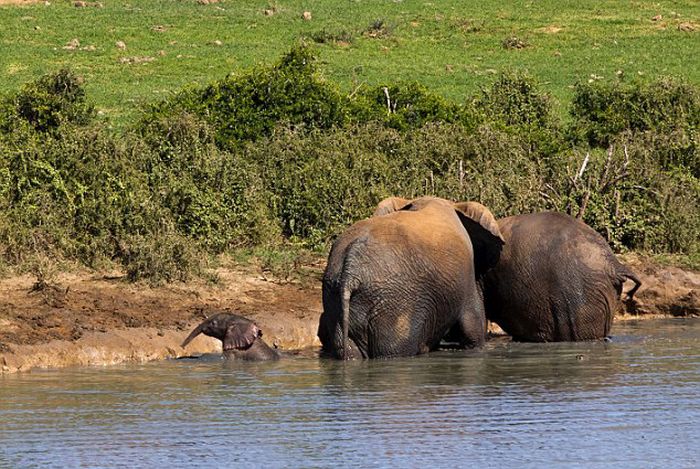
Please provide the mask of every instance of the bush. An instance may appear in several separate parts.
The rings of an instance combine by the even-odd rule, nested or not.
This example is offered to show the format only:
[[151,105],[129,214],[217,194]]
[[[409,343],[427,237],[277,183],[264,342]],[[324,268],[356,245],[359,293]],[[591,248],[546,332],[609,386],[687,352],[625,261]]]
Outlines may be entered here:
[[83,129],[73,128],[59,137],[20,135],[13,140],[0,141],[0,173],[4,173],[0,204],[8,227],[0,236],[4,245],[14,247],[4,254],[19,262],[23,251],[33,251],[33,240],[40,240],[46,250],[92,265],[101,259],[114,257],[118,241],[123,235],[148,226],[153,216],[149,207],[146,179],[137,171],[137,162],[145,149],[127,138],[118,139],[110,137],[101,130],[88,127]]
[[381,122],[392,128],[403,130],[419,128],[429,122],[462,123],[466,125],[472,125],[470,114],[459,105],[451,103],[444,98],[431,92],[425,87],[415,82],[408,82],[391,85],[380,86],[362,91],[354,98],[352,110],[352,117],[355,122],[363,123],[375,121]]
[[527,74],[515,72],[501,74],[489,89],[482,90],[480,95],[475,98],[472,105],[476,113],[483,115],[483,120],[502,127],[510,132],[515,133],[529,145],[531,153],[536,156],[549,157],[559,152],[568,146],[564,140],[560,122],[556,117],[553,111],[551,97],[538,89],[536,81]]
[[222,151],[215,145],[213,132],[206,123],[189,114],[183,114],[160,119],[151,124],[151,133],[145,135],[146,140],[155,151],[151,157],[145,160],[141,170],[148,175],[149,183],[152,192],[160,195],[163,208],[169,210],[180,233],[199,242],[213,252],[218,253],[231,248],[264,244],[278,239],[280,231],[268,207],[268,197],[263,183],[256,168],[241,158],[239,154]]
[[482,90],[481,95],[475,99],[476,106],[486,114],[492,121],[501,122],[508,126],[524,126],[545,128],[551,128],[557,126],[552,109],[551,98],[546,94],[539,91],[533,78],[523,73],[512,72],[501,74],[489,90]]
[[272,67],[263,67],[244,75],[227,77],[204,88],[197,88],[185,91],[168,100],[153,106],[142,119],[140,127],[147,128],[152,120],[180,114],[184,112],[196,115],[204,119],[213,126],[218,144],[223,148],[236,148],[242,142],[255,140],[270,134],[278,123],[285,122],[320,128],[329,128],[345,121],[344,101],[335,87],[321,79],[316,72],[313,55],[307,47],[296,47]]
[[57,72],[45,75],[35,82],[27,84],[15,95],[10,97],[2,106],[0,121],[0,131],[4,133],[11,133],[19,121],[26,122],[36,130],[42,132],[56,131],[60,127],[67,124],[80,125],[88,124],[94,116],[94,107],[86,102],[85,94],[81,79],[68,69],[62,69]]
[[700,90],[696,87],[675,79],[666,78],[647,84],[637,83],[626,85],[621,83],[605,84],[597,82],[577,84],[571,106],[570,113],[574,120],[571,130],[573,137],[582,139],[593,146],[607,147],[616,136],[626,131],[633,132],[653,131],[659,134],[697,129],[700,119]]
[[[286,55],[277,65],[187,91],[153,107],[134,130],[114,135],[95,121],[76,78],[67,70],[40,79],[0,103],[0,267],[28,264],[39,258],[77,261],[92,267],[108,262],[122,263],[130,279],[156,282],[184,280],[203,271],[203,258],[243,247],[270,253],[262,263],[275,264],[274,246],[285,243],[321,249],[352,223],[371,214],[378,201],[390,195],[410,198],[432,194],[454,200],[477,200],[488,206],[497,217],[542,210],[558,210],[578,216],[604,235],[616,250],[637,249],[700,255],[700,158],[698,154],[697,89],[687,86],[676,89],[667,84],[617,94],[595,85],[578,88],[572,130],[566,135],[552,112],[549,100],[526,75],[504,75],[464,106],[451,103],[415,82],[368,89],[346,98],[316,75],[308,49],[298,48]],[[644,122],[630,114],[638,102],[667,108],[652,111]],[[613,145],[609,153],[580,139],[589,131]],[[582,159],[588,153],[587,167],[581,172]],[[584,93],[591,93],[593,101],[585,104]]]
[[277,218],[281,220],[285,236],[304,242],[309,248],[322,246],[353,222],[370,215],[378,202],[391,194],[409,197],[432,194],[456,200],[481,200],[503,215],[544,205],[538,196],[541,180],[536,163],[530,159],[527,147],[512,134],[486,127],[473,134],[457,124],[431,124],[415,130],[399,132],[374,122],[331,131],[306,131],[281,129],[265,141],[248,147],[246,157],[266,174],[267,191],[272,194]]
[[122,261],[128,277],[131,281],[145,280],[154,285],[176,281],[183,282],[202,272],[204,262],[197,246],[191,241],[178,234],[172,227],[165,227],[161,230],[144,235],[135,235],[126,239],[123,246]]

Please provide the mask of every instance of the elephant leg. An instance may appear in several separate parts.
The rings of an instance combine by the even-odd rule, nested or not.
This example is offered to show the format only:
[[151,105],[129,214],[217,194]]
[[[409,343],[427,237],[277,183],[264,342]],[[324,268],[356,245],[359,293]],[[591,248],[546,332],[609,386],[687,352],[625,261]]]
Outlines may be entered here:
[[465,348],[476,348],[481,347],[485,343],[487,327],[483,302],[479,299],[471,302],[468,308],[464,309],[458,322],[457,327],[460,333],[460,345]]

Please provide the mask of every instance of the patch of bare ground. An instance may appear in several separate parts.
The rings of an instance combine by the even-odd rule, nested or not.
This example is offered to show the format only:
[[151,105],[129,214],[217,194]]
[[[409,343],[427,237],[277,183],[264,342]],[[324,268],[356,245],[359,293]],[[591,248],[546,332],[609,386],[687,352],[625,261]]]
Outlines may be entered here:
[[[318,319],[322,311],[320,277],[324,265],[314,265],[312,277],[303,282],[275,282],[260,276],[257,272],[240,270],[218,270],[220,281],[216,286],[202,281],[153,288],[126,282],[123,278],[85,273],[62,274],[43,284],[30,275],[0,280],[0,371],[5,372],[23,371],[38,367],[58,367],[74,365],[103,365],[177,357],[220,350],[220,342],[200,335],[184,350],[180,345],[191,329],[207,315],[220,311],[236,312],[255,320],[264,332],[266,340],[284,350],[316,348],[320,345],[316,336]],[[661,265],[641,256],[629,255],[622,259],[637,272],[643,283],[634,300],[616,320],[681,316],[700,316],[700,272]],[[496,325],[490,325],[490,338],[504,338]]]
[[626,305],[625,313],[634,317],[643,316],[656,316],[661,315],[679,317],[700,317],[700,272],[690,270],[672,266],[664,266],[642,256],[634,255],[627,255],[621,259],[635,271],[642,282],[642,286],[637,293],[633,303]]
[[45,0],[0,0],[0,6],[25,5],[37,3],[43,2]]
[[321,309],[320,281],[310,285],[298,283],[274,283],[252,273],[223,270],[217,273],[221,280],[219,286],[200,282],[151,288],[147,286],[127,283],[122,278],[80,274],[61,274],[50,283],[37,287],[35,278],[28,276],[10,278],[0,281],[0,363],[3,372],[26,370],[35,367],[56,367],[74,365],[94,365],[177,357],[190,354],[221,350],[219,341],[200,336],[184,350],[179,346],[191,329],[206,316],[221,311],[235,312],[255,320],[264,332],[266,340],[282,349],[291,350],[319,345],[316,330]]

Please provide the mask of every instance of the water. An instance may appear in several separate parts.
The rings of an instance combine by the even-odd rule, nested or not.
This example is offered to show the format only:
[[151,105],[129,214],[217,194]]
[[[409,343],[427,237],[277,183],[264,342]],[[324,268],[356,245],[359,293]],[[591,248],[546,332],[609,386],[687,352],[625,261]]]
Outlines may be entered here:
[[491,341],[484,350],[473,352],[443,352],[410,359],[342,363],[309,357],[270,363],[226,362],[214,355],[198,360],[180,360],[102,368],[78,368],[0,376],[0,467],[370,467],[553,467],[700,468],[700,320],[688,319],[616,324],[613,342],[569,344],[524,344]]

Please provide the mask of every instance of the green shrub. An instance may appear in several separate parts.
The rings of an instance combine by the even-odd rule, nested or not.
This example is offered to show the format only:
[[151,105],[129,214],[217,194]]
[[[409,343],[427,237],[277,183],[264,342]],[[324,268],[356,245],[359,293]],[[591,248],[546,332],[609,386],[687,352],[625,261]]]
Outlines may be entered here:
[[472,107],[477,115],[483,115],[482,119],[518,135],[530,148],[530,152],[536,157],[551,157],[569,146],[564,140],[561,124],[554,114],[552,100],[549,95],[539,90],[536,81],[527,74],[516,72],[508,72],[500,75],[489,89],[485,89],[473,100]]
[[268,207],[268,197],[262,181],[256,168],[241,158],[239,154],[226,152],[215,146],[213,133],[207,124],[187,113],[167,118],[162,118],[154,122],[151,127],[152,133],[146,135],[146,139],[155,151],[141,170],[148,174],[151,191],[160,195],[162,206],[171,212],[179,233],[198,241],[209,249],[217,253],[232,248],[266,243],[278,239],[279,230]]
[[[581,106],[568,135],[553,114],[548,99],[526,75],[505,75],[465,105],[453,104],[415,82],[381,86],[343,97],[315,73],[308,49],[290,51],[277,65],[187,91],[152,108],[135,130],[112,135],[101,122],[89,122],[92,113],[74,76],[66,71],[43,78],[0,103],[0,267],[32,264],[36,258],[75,261],[91,267],[120,262],[132,280],[145,279],[155,283],[183,280],[203,272],[203,263],[210,255],[245,249],[260,250],[263,268],[278,266],[287,278],[298,257],[278,258],[276,244],[326,249],[331,240],[355,221],[370,215],[378,202],[389,195],[412,197],[435,195],[454,200],[477,200],[488,206],[497,217],[542,210],[558,210],[578,216],[604,235],[616,250],[632,249],[700,256],[700,159],[698,155],[697,94],[681,97],[678,90],[644,88],[651,96],[624,97],[621,102],[668,103],[643,125],[625,114],[624,125],[601,132],[612,145],[611,152],[581,142],[586,129],[602,129],[594,123],[597,103],[591,104],[591,115]],[[613,103],[605,115],[618,124],[624,108]],[[589,153],[587,167],[581,172],[583,156]]]
[[179,281],[183,282],[202,272],[204,261],[198,248],[192,241],[180,235],[171,227],[163,227],[162,231],[158,230],[152,233],[131,236],[124,240],[121,258],[128,277],[130,281],[146,280],[150,283],[156,285],[168,282]]
[[384,122],[387,126],[400,130],[414,129],[422,126],[429,122],[461,123],[467,125],[474,125],[471,121],[472,115],[457,104],[449,102],[444,98],[431,92],[425,87],[415,82],[407,82],[384,86],[380,86],[359,92],[353,102],[353,120],[360,123],[375,121]]
[[254,140],[270,134],[275,126],[284,121],[293,124],[302,124],[314,128],[329,128],[345,121],[344,101],[336,88],[319,77],[314,66],[314,57],[307,47],[296,47],[272,67],[262,67],[244,75],[227,77],[204,88],[187,90],[166,101],[153,106],[143,119],[139,127],[149,127],[149,122],[160,116],[172,116],[185,112],[197,115],[208,121],[214,127],[217,143],[223,148],[236,148],[241,142]]
[[478,108],[488,116],[490,120],[503,123],[508,126],[524,126],[546,128],[551,128],[557,125],[552,108],[551,98],[546,94],[538,90],[535,80],[527,74],[512,72],[501,74],[488,90],[482,90],[481,95],[476,98],[475,103]]
[[62,69],[55,73],[44,75],[35,82],[26,85],[16,94],[8,98],[7,102],[2,107],[0,122],[0,131],[4,133],[12,133],[19,121],[26,122],[38,131],[43,132],[54,131],[65,124],[84,125],[89,123],[94,116],[94,108],[91,104],[87,103],[81,79],[68,69]]
[[625,85],[621,83],[607,84],[598,82],[577,84],[569,112],[574,119],[571,131],[574,138],[582,138],[592,146],[607,147],[616,136],[626,131],[636,132],[653,131],[660,133],[676,132],[696,128],[700,122],[700,90],[695,86],[670,78],[665,78],[652,83]]
[[94,127],[77,128],[70,127],[59,136],[19,135],[12,140],[0,141],[0,173],[5,174],[0,204],[9,228],[0,235],[2,243],[15,248],[5,254],[18,261],[22,251],[34,251],[31,239],[40,240],[45,245],[42,249],[51,250],[58,256],[66,256],[90,265],[103,258],[113,258],[119,237],[148,225],[153,215],[144,211],[149,197],[145,178],[137,170],[137,162],[145,149],[127,138],[115,139]]

